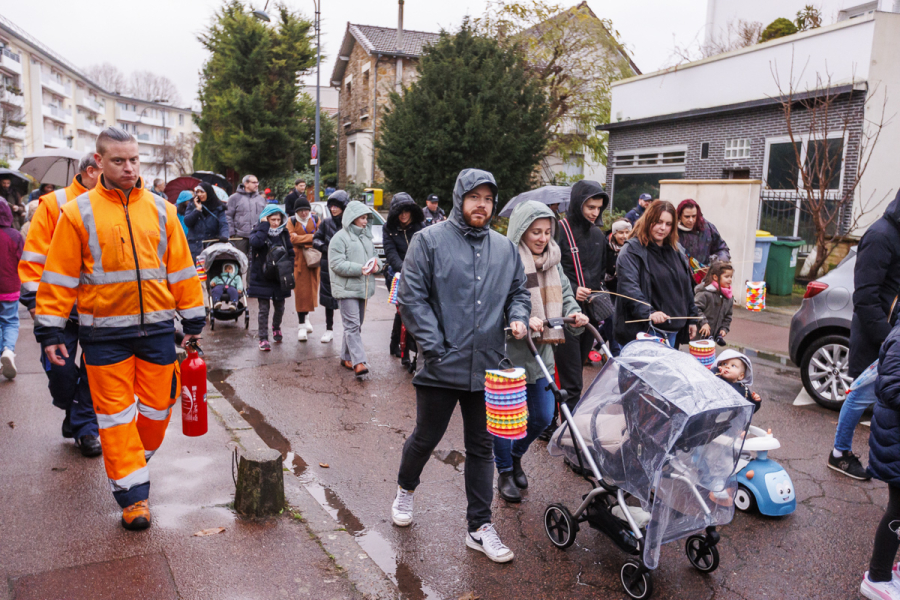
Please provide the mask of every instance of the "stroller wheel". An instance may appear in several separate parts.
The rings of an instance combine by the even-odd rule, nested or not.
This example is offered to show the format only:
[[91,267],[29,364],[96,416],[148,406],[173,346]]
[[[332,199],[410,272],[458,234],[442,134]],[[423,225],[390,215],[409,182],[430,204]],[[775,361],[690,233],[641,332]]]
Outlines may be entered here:
[[703,573],[709,573],[715,571],[719,565],[720,560],[717,547],[708,545],[705,537],[700,535],[695,535],[688,538],[685,547],[685,551],[688,558],[694,568]]
[[209,318],[210,322],[210,327],[214,332],[215,326],[215,318],[214,318],[211,313]]
[[545,531],[552,543],[558,548],[565,549],[571,546],[575,541],[576,535],[579,528],[573,517],[567,508],[560,504],[552,504],[545,510],[544,519]]
[[245,314],[245,330],[249,329],[250,319],[249,312],[249,308]]
[[631,598],[638,600],[644,600],[651,597],[653,591],[652,580],[650,572],[642,569],[640,564],[633,561],[628,561],[622,567],[620,573],[621,581],[626,592]]
[[734,502],[737,509],[745,512],[753,509],[755,505],[755,498],[751,492],[743,485],[739,485],[739,488],[735,495]]

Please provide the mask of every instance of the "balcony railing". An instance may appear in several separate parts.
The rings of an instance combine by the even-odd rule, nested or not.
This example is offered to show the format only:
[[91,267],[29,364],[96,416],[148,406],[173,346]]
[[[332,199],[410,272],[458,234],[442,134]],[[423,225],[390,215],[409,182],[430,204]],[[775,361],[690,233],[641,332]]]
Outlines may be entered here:
[[22,67],[20,55],[14,53],[7,48],[3,48],[0,54],[0,66],[18,75],[22,75]]
[[9,58],[13,61],[21,63],[21,58],[19,54],[14,53],[8,48],[4,47],[2,50],[2,55]]
[[69,110],[56,106],[48,106],[44,105],[42,108],[43,115],[57,121],[69,124],[73,123],[71,110]]
[[66,84],[62,83],[50,74],[42,72],[41,79],[43,85],[52,91],[70,98],[72,94],[72,86],[70,82]]

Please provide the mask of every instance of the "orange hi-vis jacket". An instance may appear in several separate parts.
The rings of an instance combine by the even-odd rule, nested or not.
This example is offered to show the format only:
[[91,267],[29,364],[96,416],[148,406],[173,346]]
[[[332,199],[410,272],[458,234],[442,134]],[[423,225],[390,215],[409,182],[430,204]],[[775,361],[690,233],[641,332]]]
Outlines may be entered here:
[[174,332],[175,311],[181,314],[185,334],[200,334],[205,323],[205,310],[201,287],[174,205],[146,190],[141,179],[130,192],[108,188],[102,176],[94,189],[65,204],[51,242],[37,294],[35,325],[35,336],[44,347],[62,342],[62,331],[76,298],[81,340],[87,342],[132,338]]
[[51,241],[61,213],[61,207],[87,191],[76,174],[69,186],[41,196],[38,207],[32,218],[21,259],[18,266],[18,273],[21,283],[20,302],[29,309],[34,309],[37,290],[43,271]]

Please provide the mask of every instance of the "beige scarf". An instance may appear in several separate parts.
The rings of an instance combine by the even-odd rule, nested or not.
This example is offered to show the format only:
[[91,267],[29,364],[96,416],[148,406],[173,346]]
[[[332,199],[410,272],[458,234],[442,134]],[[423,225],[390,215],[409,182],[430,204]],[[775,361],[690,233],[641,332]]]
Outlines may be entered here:
[[[530,291],[532,304],[531,316],[542,320],[562,317],[563,300],[561,283],[557,267],[561,258],[561,251],[555,241],[551,240],[549,244],[542,254],[538,256],[533,255],[531,250],[521,241],[518,247],[518,251],[522,260],[526,276],[526,288]],[[564,332],[560,329],[545,328],[541,335],[531,331],[531,336],[540,338],[535,340],[537,343],[556,344],[564,342]]]

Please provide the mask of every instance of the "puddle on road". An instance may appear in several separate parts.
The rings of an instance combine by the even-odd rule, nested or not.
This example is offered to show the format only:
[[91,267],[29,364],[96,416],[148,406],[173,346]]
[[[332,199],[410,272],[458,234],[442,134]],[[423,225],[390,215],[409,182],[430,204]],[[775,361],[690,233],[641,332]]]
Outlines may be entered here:
[[462,472],[462,470],[458,467],[465,462],[465,455],[457,450],[435,450],[432,454],[436,459],[444,463],[453,467],[458,471]]
[[[268,446],[280,452],[284,460],[284,465],[302,480],[304,486],[322,507],[349,533],[353,536],[362,548],[372,559],[397,585],[402,597],[411,600],[428,600],[440,598],[439,594],[425,584],[407,563],[400,559],[388,540],[378,532],[366,529],[361,520],[354,515],[334,491],[318,482],[313,474],[307,472],[307,463],[293,451],[287,438],[271,425],[260,412],[238,398],[234,389],[225,380],[233,373],[229,370],[209,370],[208,377],[222,395],[243,417]],[[437,451],[433,454],[437,459],[456,468],[464,461],[464,455],[457,451]]]

